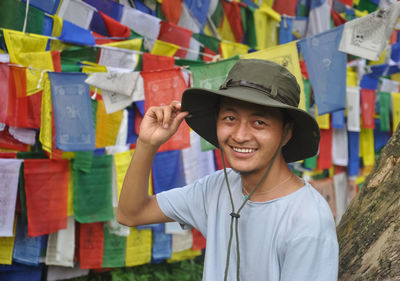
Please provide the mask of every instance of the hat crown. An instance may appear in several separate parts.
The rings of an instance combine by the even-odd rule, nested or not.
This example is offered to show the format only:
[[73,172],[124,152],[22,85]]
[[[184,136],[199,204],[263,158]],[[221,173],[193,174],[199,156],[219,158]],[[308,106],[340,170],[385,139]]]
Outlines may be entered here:
[[224,84],[220,88],[225,89],[234,86],[250,87],[263,92],[271,98],[291,106],[298,107],[300,96],[300,88],[295,77],[284,67],[276,63],[270,61],[258,59],[241,59],[232,68],[228,74]]

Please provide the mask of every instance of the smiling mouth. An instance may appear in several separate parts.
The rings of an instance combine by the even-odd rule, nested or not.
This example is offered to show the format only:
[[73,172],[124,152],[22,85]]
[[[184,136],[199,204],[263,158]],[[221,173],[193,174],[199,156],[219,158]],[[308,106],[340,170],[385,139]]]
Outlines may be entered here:
[[249,148],[245,148],[231,147],[235,152],[244,153],[251,153],[256,151],[256,149]]

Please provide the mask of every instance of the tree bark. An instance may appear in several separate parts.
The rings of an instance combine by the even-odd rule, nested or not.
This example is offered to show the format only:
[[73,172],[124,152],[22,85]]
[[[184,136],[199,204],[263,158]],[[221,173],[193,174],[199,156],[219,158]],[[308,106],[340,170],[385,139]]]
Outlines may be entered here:
[[373,170],[366,179],[361,191],[354,198],[351,202],[337,227],[337,231],[339,243],[339,280],[347,281],[384,280],[400,280],[400,164],[400,125],[381,152]]

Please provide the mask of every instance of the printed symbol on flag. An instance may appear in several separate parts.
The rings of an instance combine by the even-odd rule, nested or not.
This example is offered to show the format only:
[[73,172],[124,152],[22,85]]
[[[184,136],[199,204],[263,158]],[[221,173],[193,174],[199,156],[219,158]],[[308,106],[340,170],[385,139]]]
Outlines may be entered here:
[[315,38],[313,38],[311,42],[312,42],[312,46],[314,47],[318,47],[320,44],[319,39]]
[[331,59],[327,58],[326,58],[322,60],[322,62],[324,66],[324,67],[327,71],[330,70],[330,66],[332,63]]
[[80,115],[79,111],[75,106],[71,105],[70,106],[66,106],[66,111],[68,112],[70,119],[80,119]]
[[80,96],[84,94],[85,92],[85,87],[83,85],[79,85],[78,88],[78,95],[80,95]]

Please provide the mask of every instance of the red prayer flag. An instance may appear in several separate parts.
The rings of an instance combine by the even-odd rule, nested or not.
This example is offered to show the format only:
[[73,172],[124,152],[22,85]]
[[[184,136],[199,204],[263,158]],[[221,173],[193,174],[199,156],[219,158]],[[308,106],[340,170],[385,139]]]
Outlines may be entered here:
[[375,104],[375,90],[367,89],[361,89],[361,107],[362,123],[362,127],[365,128],[369,128],[374,129],[374,124]]
[[329,130],[323,129],[320,130],[321,139],[320,140],[319,153],[317,161],[317,168],[320,169],[327,169],[331,168],[332,164],[332,148],[333,130],[331,126]]
[[28,222],[28,236],[37,236],[52,233],[67,227],[68,186],[69,170],[69,160],[32,159],[24,159],[24,171],[26,198]]
[[206,240],[202,234],[197,229],[193,228],[192,229],[193,242],[192,249],[193,251],[200,250],[204,249],[206,246]]
[[336,26],[339,26],[347,22],[346,21],[341,15],[340,17],[340,14],[335,11],[336,10],[331,9],[331,16],[334,22],[335,27]]
[[51,51],[52,60],[53,64],[54,71],[56,72],[60,72],[62,71],[61,64],[61,52],[59,51]]
[[130,29],[126,26],[117,21],[109,16],[99,11],[100,14],[104,22],[108,32],[109,37],[121,37],[128,38],[130,35]]
[[[181,27],[169,22],[161,21],[160,31],[158,37],[159,40],[177,45],[188,49],[190,45],[190,41],[193,32],[191,30]],[[175,54],[175,56],[179,57],[184,58],[186,57],[187,51],[182,49],[179,49]]]
[[232,31],[235,38],[236,42],[242,42],[244,34],[242,23],[242,18],[239,3],[235,2],[221,1],[225,14],[226,15]]
[[155,55],[147,53],[143,53],[143,68],[142,66],[143,71],[150,71],[163,70],[170,69],[174,68],[175,64],[175,60],[171,57]]
[[0,63],[0,101],[1,99],[0,106],[0,122],[2,123],[6,123],[7,125],[6,119],[7,121],[8,113],[9,88],[10,82],[10,69],[7,63]]
[[94,223],[84,223],[79,225],[79,261],[81,269],[93,269],[102,267],[103,259],[103,245],[104,239],[103,226],[103,222],[98,222]]
[[[223,169],[223,161],[222,163],[221,153],[219,149],[214,149],[214,154],[217,166],[218,171],[219,170]],[[228,162],[225,153],[224,155],[224,159],[226,167],[226,168],[230,168],[230,164]]]
[[275,0],[272,8],[281,15],[294,16],[296,15],[296,8],[298,0]]
[[338,0],[341,2],[346,5],[350,7],[352,7],[353,3],[353,0]]
[[165,14],[167,21],[177,25],[181,15],[182,9],[182,0],[163,0],[161,5],[161,9],[164,14]]
[[92,31],[92,33],[95,39],[95,43],[99,45],[105,44],[118,41],[119,40],[108,39],[107,37]]
[[[210,55],[215,56],[218,54],[214,52],[210,49],[206,47],[204,47],[203,52],[204,54],[208,54]],[[207,61],[205,62],[210,61],[210,63],[213,59],[212,57],[204,55],[202,55],[202,57],[203,61]]]
[[[144,80],[145,96],[145,109],[147,110],[149,107],[154,106],[169,105],[174,100],[181,100],[183,92],[187,87],[180,68],[176,68],[174,69],[151,72],[142,72],[141,74]],[[182,122],[176,133],[165,143],[160,148],[158,152],[170,150],[177,150],[189,147],[190,145],[190,131],[186,122]]]

